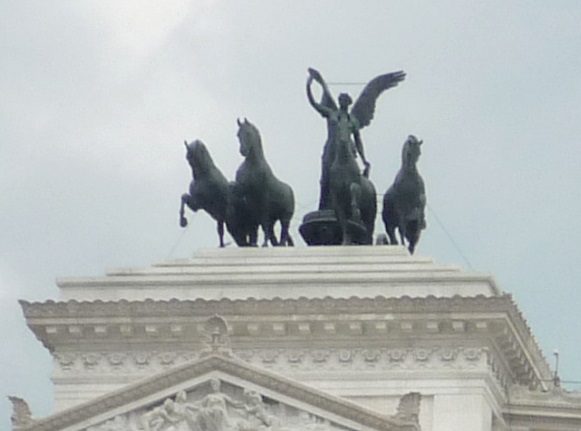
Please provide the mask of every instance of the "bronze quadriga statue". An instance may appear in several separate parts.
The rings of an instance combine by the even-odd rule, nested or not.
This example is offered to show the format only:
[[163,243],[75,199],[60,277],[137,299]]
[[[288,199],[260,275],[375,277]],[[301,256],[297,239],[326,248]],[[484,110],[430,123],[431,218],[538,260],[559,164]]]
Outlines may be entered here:
[[[299,230],[308,245],[329,245],[372,244],[377,208],[376,190],[369,178],[370,164],[366,158],[360,131],[372,122],[377,99],[386,90],[396,86],[405,79],[405,73],[401,71],[380,75],[367,84],[351,108],[352,98],[343,92],[335,102],[322,75],[314,69],[308,69],[307,94],[310,105],[326,120],[328,133],[322,156],[319,209],[305,215]],[[215,165],[205,145],[198,140],[186,145],[186,157],[191,167],[193,177],[188,194],[181,195],[180,223],[183,228],[188,224],[184,214],[186,204],[193,212],[204,208],[217,222],[220,246],[224,247],[224,226],[239,246],[257,246],[258,231],[261,227],[264,234],[263,246],[294,245],[289,229],[295,207],[293,189],[275,176],[265,158],[260,133],[254,124],[237,119],[239,151],[244,160],[237,170],[234,182],[229,182]],[[411,134],[404,144],[402,151],[402,164],[393,184],[384,195],[382,216],[390,244],[399,244],[395,231],[399,231],[400,240],[413,254],[422,230],[426,227],[424,213],[426,200],[424,183],[416,168],[422,142]],[[320,101],[315,100],[311,89],[313,81],[320,85],[322,92]],[[281,227],[280,239],[276,236],[274,228],[278,221]],[[363,171],[357,160],[357,156],[362,160]]]

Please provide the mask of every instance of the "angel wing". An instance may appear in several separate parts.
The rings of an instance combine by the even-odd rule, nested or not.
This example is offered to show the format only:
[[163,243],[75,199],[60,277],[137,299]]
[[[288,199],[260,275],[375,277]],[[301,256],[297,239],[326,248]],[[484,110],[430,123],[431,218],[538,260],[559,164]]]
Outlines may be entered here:
[[402,71],[398,71],[378,76],[368,83],[356,101],[351,111],[351,115],[357,119],[359,123],[359,127],[362,128],[370,124],[374,114],[377,99],[382,92],[397,85],[405,79],[406,74]]

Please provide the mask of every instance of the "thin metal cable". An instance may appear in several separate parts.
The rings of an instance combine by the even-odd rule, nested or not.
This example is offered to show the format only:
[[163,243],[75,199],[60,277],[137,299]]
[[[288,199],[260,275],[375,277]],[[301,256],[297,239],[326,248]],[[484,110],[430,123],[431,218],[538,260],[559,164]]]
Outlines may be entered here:
[[327,82],[327,85],[332,86],[336,85],[353,86],[362,86],[367,85],[367,83],[351,82]]
[[454,247],[470,269],[474,270],[473,266],[471,264],[468,259],[464,254],[461,249],[458,245],[454,240],[452,236],[449,232],[436,214],[432,207],[428,204],[426,204],[431,213],[438,224],[444,232]]
[[[168,254],[166,259],[170,259],[173,255],[175,251],[189,229],[191,225],[191,220],[183,230],[182,228],[182,232],[170,250]],[[193,219],[197,213],[193,213],[191,218]]]

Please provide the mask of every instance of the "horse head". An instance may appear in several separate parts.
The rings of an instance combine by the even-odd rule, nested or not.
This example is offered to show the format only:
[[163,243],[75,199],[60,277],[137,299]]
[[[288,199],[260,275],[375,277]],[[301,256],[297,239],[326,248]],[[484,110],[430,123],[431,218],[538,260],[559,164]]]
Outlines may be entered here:
[[402,166],[411,167],[415,165],[419,159],[421,152],[421,146],[424,140],[419,140],[415,135],[409,135],[403,146],[402,151]]
[[193,170],[196,175],[204,174],[215,165],[208,150],[204,143],[200,140],[195,140],[188,144],[187,141],[183,141],[186,148],[186,158]]
[[263,156],[262,147],[260,134],[257,128],[245,118],[243,122],[237,119],[237,123],[239,127],[237,134],[240,145],[239,151],[243,157],[248,158],[254,156]]

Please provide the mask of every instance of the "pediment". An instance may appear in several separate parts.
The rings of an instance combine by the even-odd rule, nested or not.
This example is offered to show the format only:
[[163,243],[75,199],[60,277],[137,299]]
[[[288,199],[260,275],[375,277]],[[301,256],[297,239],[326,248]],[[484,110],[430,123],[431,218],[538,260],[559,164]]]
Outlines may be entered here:
[[419,394],[404,396],[397,412],[393,412],[393,416],[386,416],[344,399],[335,397],[288,378],[254,367],[237,359],[220,354],[212,354],[202,359],[159,374],[97,399],[33,422],[24,427],[14,428],[20,431],[303,431],[406,431],[419,430],[417,415],[419,408]]

